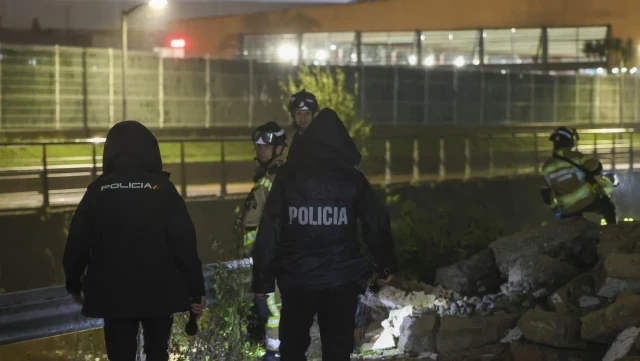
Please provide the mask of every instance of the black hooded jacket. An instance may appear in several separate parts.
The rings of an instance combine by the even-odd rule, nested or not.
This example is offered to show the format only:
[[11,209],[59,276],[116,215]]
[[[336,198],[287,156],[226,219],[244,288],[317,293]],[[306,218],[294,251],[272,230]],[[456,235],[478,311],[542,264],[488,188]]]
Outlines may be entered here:
[[[253,252],[253,292],[260,294],[273,292],[276,278],[280,290],[284,293],[307,289],[326,289],[361,280],[370,275],[372,263],[380,275],[396,273],[397,269],[389,217],[385,207],[378,199],[366,178],[356,167],[360,163],[361,156],[342,122],[333,110],[324,108],[298,140],[297,152],[290,152],[287,162],[279,169],[266,204]],[[358,235],[358,220],[361,224],[364,242],[373,258],[370,262],[362,256]]]
[[184,202],[166,173],[162,171],[162,161],[157,140],[147,128],[135,121],[125,121],[115,125],[107,135],[103,156],[104,173],[89,186],[73,217],[63,258],[67,291],[72,294],[84,293],[83,315],[96,318],[125,317],[147,317],[187,311],[191,302],[190,297],[204,296],[204,284],[201,261],[198,257],[195,230]]

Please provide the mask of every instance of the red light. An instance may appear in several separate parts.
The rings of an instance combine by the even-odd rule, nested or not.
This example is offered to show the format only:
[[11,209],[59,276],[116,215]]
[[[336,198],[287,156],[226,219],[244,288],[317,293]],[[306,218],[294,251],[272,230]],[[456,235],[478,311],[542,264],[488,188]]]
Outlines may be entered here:
[[183,39],[174,39],[170,42],[172,48],[184,48],[186,44],[185,40]]

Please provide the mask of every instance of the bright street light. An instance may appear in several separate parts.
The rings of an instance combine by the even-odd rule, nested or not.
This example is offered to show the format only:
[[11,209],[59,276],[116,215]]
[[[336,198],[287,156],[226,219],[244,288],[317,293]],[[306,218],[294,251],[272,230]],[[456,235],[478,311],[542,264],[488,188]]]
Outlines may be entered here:
[[154,9],[159,9],[164,8],[167,4],[167,0],[151,0],[147,3],[138,4],[126,10],[122,11],[122,26],[121,28],[122,42],[122,103],[123,121],[127,119],[127,111],[126,88],[126,74],[128,66],[128,16],[136,10],[144,6],[149,6]]
[[297,58],[298,54],[298,50],[294,46],[287,44],[282,44],[278,49],[278,55],[282,60],[287,61],[292,61]]
[[454,61],[454,65],[458,67],[463,67],[465,64],[465,60],[463,56],[458,56]]
[[160,9],[164,8],[167,4],[167,0],[150,0],[148,5],[155,9]]

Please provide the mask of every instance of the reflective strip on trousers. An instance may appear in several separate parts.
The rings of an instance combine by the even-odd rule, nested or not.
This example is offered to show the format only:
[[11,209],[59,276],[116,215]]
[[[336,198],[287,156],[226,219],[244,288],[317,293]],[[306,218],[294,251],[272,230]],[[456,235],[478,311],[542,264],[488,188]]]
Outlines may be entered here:
[[275,293],[270,293],[269,295],[268,293],[267,305],[270,311],[271,315],[268,320],[267,323],[267,327],[272,328],[279,327],[280,319],[280,313],[278,305],[276,303],[275,297]]
[[244,246],[248,246],[254,243],[256,239],[257,234],[257,230],[253,230],[246,233],[245,232],[244,239]]

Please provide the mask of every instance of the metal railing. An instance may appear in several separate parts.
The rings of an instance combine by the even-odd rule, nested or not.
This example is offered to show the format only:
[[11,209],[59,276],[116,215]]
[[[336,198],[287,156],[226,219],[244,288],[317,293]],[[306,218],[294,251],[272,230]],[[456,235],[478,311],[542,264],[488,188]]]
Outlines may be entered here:
[[[359,85],[358,106],[373,124],[486,124],[560,122],[578,124],[596,124],[637,122],[640,115],[640,74],[621,73],[617,76],[574,76],[541,74],[510,69],[499,70],[437,69],[413,66],[344,66],[347,88],[353,89],[357,73]],[[168,59],[153,53],[130,52],[128,58],[127,104],[129,117],[155,128],[241,126],[290,119],[282,105],[289,96],[282,93],[279,84],[296,74],[297,68],[290,65],[262,63],[251,60],[216,60],[208,58]],[[40,128],[44,129],[105,128],[119,121],[122,113],[121,53],[113,49],[24,46],[1,44],[0,87],[3,99],[0,109],[0,129]]]
[[[72,300],[67,293],[64,286],[56,286],[45,288],[4,294],[0,294],[0,346],[3,345],[99,328],[103,326],[103,319],[92,319],[81,316],[80,311],[81,307]],[[213,279],[210,265],[204,265],[203,271],[208,299],[208,303],[212,304],[211,294],[213,287]],[[243,270],[249,268],[252,264],[251,259],[242,259],[219,264],[233,270]]]
[[[367,149],[369,153],[361,167],[374,184],[406,184],[457,179],[508,177],[538,174],[543,163],[550,155],[551,145],[547,140],[549,132],[533,129],[529,130],[513,128],[500,131],[474,131],[467,133],[457,130],[455,134],[400,136],[373,136],[367,140]],[[103,139],[68,142],[47,143],[41,142],[0,144],[0,150],[4,147],[40,147],[42,156],[40,166],[0,169],[0,201],[6,209],[48,207],[54,205],[75,205],[83,195],[87,184],[101,173],[97,149]],[[252,186],[249,176],[254,166],[250,145],[243,137],[216,137],[196,139],[161,139],[159,144],[173,143],[177,145],[177,153],[173,153],[172,158],[179,160],[165,163],[165,168],[173,174],[175,183],[183,198],[212,197],[224,198],[236,194],[245,194]],[[594,128],[580,130],[583,139],[578,144],[580,151],[597,154],[606,169],[631,170],[638,168],[634,146],[637,128],[600,129]],[[90,164],[51,165],[52,158],[48,158],[48,151],[53,147],[67,145],[89,145],[92,152]],[[204,143],[211,147],[218,147],[217,154],[207,160],[190,159],[185,147]],[[230,143],[247,142],[246,154],[233,154],[230,161],[228,151]],[[6,187],[16,186],[16,180],[21,186],[31,181],[31,193],[19,192],[7,192]],[[64,193],[65,202],[51,202],[52,194]],[[60,183],[57,189],[52,189],[51,182]],[[20,202],[29,202],[27,206],[19,206]],[[86,159],[78,156],[71,159]]]

